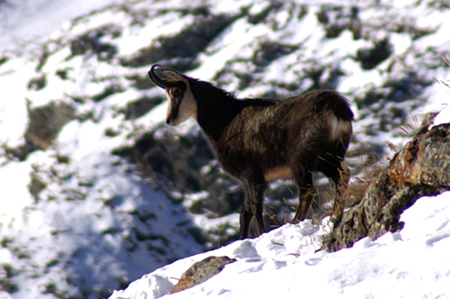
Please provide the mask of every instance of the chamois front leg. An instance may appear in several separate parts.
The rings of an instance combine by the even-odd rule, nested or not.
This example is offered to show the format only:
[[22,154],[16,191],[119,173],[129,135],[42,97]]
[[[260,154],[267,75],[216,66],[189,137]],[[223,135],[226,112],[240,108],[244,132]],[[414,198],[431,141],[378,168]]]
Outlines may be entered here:
[[245,195],[244,202],[241,209],[240,218],[240,238],[243,239],[247,238],[249,234],[249,229],[250,223],[253,217],[255,217],[256,223],[256,235],[258,236],[266,231],[265,230],[263,219],[263,195],[266,188],[266,183],[262,175],[258,176],[253,176],[250,178],[242,181],[242,185],[244,190]]
[[350,171],[346,165],[342,160],[338,169],[339,175],[332,178],[335,183],[336,187],[335,200],[334,199],[333,211],[331,217],[331,221],[335,226],[339,224],[341,220],[345,204],[344,203],[346,198],[348,198],[348,184],[350,177]]

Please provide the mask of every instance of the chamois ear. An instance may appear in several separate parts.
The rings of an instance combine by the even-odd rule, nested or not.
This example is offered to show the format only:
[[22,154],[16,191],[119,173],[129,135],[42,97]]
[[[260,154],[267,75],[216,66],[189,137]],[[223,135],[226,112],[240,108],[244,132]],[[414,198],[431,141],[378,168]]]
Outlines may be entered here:
[[171,80],[176,81],[183,81],[185,80],[185,76],[181,73],[173,69],[169,68],[162,68],[160,71],[165,77]]

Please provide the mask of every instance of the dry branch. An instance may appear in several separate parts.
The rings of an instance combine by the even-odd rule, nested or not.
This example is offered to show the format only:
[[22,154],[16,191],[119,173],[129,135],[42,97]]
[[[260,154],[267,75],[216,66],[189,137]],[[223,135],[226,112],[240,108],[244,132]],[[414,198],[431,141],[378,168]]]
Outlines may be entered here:
[[350,247],[357,241],[367,236],[373,239],[378,238],[386,232],[400,230],[404,224],[398,221],[402,212],[414,204],[419,197],[437,195],[450,189],[450,123],[433,126],[433,119],[437,114],[429,115],[412,141],[408,142],[393,158],[387,166],[370,185],[359,203],[345,212],[341,223],[332,230],[323,240],[323,248],[328,251],[336,251],[346,247]]

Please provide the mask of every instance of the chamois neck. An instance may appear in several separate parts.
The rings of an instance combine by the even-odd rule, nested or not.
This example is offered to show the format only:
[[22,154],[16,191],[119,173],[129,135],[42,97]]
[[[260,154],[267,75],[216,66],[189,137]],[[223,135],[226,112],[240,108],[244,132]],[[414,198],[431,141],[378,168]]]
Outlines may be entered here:
[[235,116],[242,110],[243,106],[242,101],[236,99],[232,94],[214,86],[207,82],[201,81],[196,81],[191,83],[191,90],[195,99],[197,102],[197,119],[199,124],[210,139],[218,140],[226,127]]

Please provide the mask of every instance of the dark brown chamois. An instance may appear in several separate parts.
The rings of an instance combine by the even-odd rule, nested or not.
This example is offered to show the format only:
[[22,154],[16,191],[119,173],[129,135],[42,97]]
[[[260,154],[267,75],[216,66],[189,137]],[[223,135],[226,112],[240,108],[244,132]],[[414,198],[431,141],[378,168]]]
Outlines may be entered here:
[[239,181],[244,189],[245,197],[240,214],[240,238],[248,237],[250,220],[255,216],[258,235],[265,231],[263,220],[263,195],[268,182],[278,179],[294,179],[298,185],[300,202],[293,223],[304,220],[314,196],[312,172],[320,171],[336,183],[336,195],[331,219],[335,224],[341,221],[349,176],[349,172],[343,161],[352,132],[353,114],[346,99],[333,90],[314,90],[295,97],[279,100],[257,99],[238,99],[231,94],[206,82],[191,78],[173,69],[153,65],[149,73],[150,79],[166,91],[168,102],[166,121],[171,126],[178,125],[191,117],[195,118],[209,139],[224,170]]

